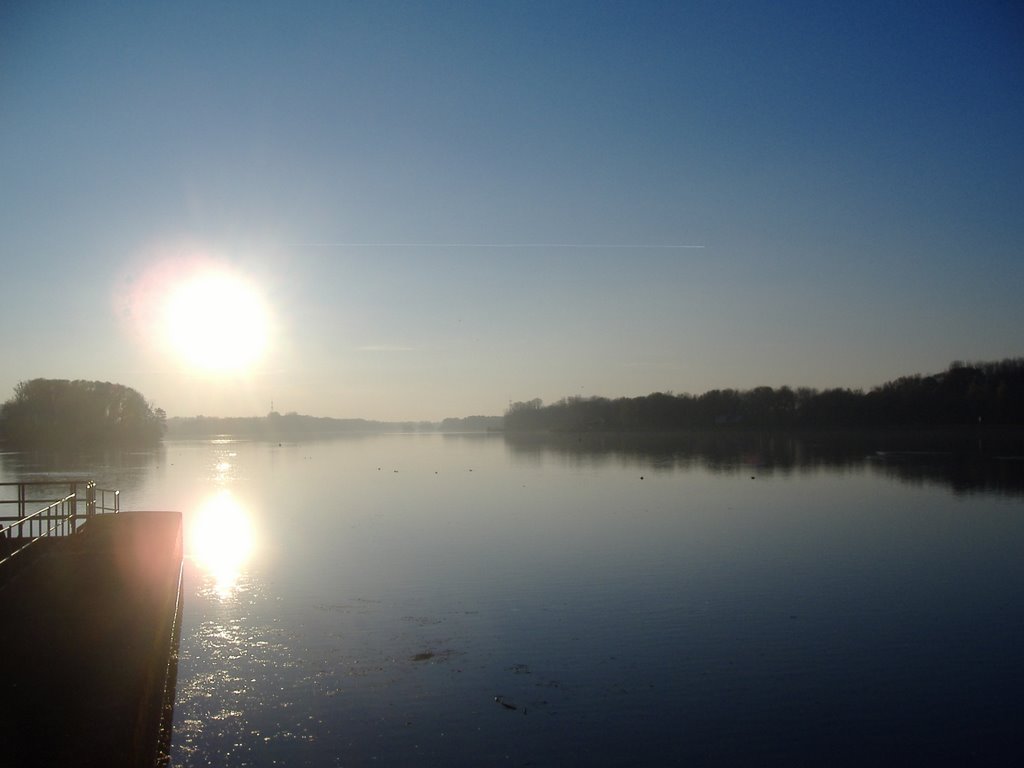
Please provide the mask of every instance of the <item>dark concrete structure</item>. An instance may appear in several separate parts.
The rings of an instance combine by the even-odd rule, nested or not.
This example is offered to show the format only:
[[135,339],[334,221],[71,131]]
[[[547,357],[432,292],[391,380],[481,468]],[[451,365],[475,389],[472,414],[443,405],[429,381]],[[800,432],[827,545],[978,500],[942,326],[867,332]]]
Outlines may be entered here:
[[149,766],[166,764],[174,697],[181,612],[182,521],[179,512],[126,512],[91,517],[76,535],[40,541],[12,560],[0,575],[0,766]]

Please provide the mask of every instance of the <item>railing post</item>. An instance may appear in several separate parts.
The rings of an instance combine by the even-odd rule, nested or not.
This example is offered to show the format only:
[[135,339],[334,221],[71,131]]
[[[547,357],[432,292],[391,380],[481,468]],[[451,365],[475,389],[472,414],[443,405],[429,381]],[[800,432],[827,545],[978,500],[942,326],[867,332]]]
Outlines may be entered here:
[[72,528],[77,530],[78,506],[78,487],[79,483],[76,481],[70,484],[70,489],[73,496],[71,503],[71,514]]
[[86,513],[87,521],[92,520],[96,512],[96,485],[94,481],[90,481],[87,487],[86,494],[87,492]]

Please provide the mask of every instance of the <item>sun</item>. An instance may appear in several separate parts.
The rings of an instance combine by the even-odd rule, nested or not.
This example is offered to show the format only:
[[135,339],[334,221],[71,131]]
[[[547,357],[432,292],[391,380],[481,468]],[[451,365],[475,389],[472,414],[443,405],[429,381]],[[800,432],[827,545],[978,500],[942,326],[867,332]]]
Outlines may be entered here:
[[186,365],[195,370],[215,374],[245,372],[263,357],[268,343],[269,329],[268,310],[258,291],[242,277],[223,270],[210,269],[188,276],[171,289],[166,299],[163,321],[166,339],[170,347]]

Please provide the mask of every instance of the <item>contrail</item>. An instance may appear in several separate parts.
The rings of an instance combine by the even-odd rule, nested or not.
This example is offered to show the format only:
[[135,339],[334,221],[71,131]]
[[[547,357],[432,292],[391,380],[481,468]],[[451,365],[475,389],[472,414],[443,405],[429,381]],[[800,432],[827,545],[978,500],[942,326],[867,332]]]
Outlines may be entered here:
[[562,242],[546,243],[541,242],[507,243],[438,242],[437,242],[306,242],[289,244],[294,247],[347,248],[464,248],[509,249],[606,249],[661,250],[704,249],[705,245],[677,244],[621,244],[599,243],[566,243]]

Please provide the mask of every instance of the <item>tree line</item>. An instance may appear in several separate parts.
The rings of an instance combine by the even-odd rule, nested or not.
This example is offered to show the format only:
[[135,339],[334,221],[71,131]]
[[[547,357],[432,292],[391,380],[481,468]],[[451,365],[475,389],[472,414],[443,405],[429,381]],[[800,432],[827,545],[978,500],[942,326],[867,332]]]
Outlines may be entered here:
[[168,420],[167,437],[172,438],[200,438],[222,435],[258,440],[286,440],[326,437],[349,434],[388,432],[411,432],[432,430],[436,425],[428,422],[382,422],[356,418],[344,419],[310,416],[292,412],[284,414],[272,411],[265,416],[231,417],[212,417],[203,415],[192,417],[173,417]]
[[913,427],[975,425],[1024,425],[1024,357],[999,361],[967,364],[955,360],[943,374],[903,376],[868,391],[841,388],[823,389],[760,386],[749,390],[717,389],[698,395],[655,392],[647,396],[610,399],[602,397],[569,397],[545,406],[540,399],[513,403],[505,414],[505,431],[648,431],[737,428],[758,429],[805,429],[875,427]]
[[46,379],[38,378],[18,383],[14,389],[14,396],[0,407],[0,438],[11,447],[27,450],[89,449],[96,448],[148,448],[159,443],[164,433],[165,415],[161,408],[154,409],[138,391],[124,385],[99,381]]
[[460,418],[446,418],[441,422],[419,421],[389,422],[352,418],[315,417],[291,412],[284,415],[272,410],[267,416],[235,417],[173,417],[167,420],[167,436],[171,438],[198,438],[223,435],[265,440],[300,439],[369,433],[450,432],[483,432],[491,430],[500,430],[503,420],[501,416],[472,416]]

